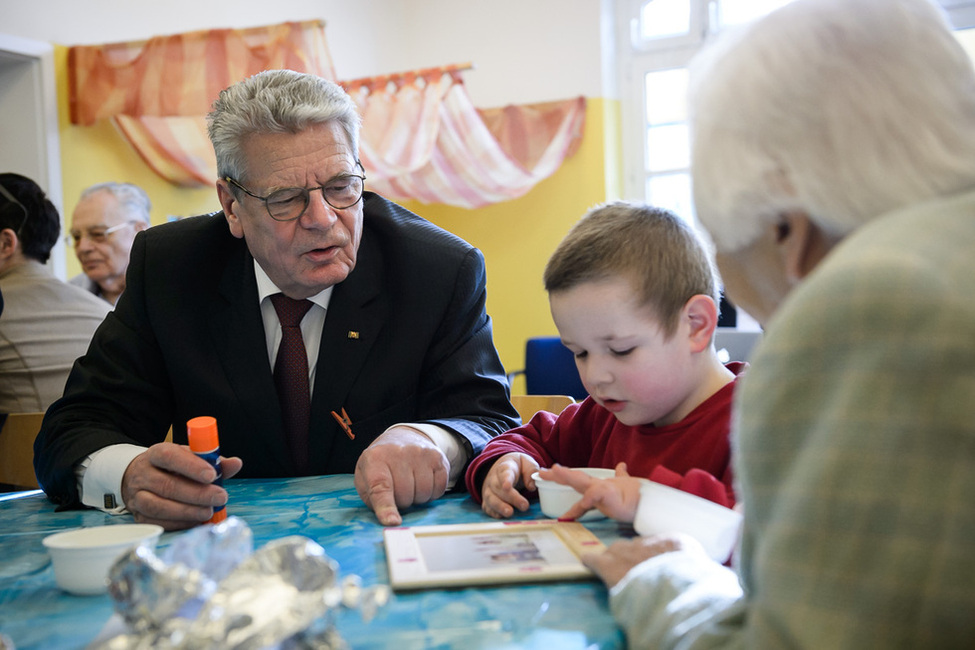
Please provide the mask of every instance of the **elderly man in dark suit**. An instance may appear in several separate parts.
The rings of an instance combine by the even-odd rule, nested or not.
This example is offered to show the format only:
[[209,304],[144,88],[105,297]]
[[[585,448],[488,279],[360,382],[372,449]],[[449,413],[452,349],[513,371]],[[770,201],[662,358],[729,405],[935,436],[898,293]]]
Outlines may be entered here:
[[[358,157],[359,118],[351,100],[338,86],[320,78],[288,71],[267,71],[223,90],[208,119],[219,170],[217,190],[223,212],[150,228],[135,239],[123,297],[97,333],[89,353],[75,365],[63,396],[49,411],[34,448],[38,479],[52,501],[131,511],[137,519],[177,530],[203,522],[227,499],[224,489],[210,484],[215,471],[185,447],[187,419],[211,414],[218,423],[225,476],[271,477],[354,472],[357,491],[384,525],[400,524],[399,509],[440,497],[490,438],[518,423],[485,309],[484,257],[475,248],[415,215],[363,189],[365,175]],[[286,312],[294,306],[300,311],[292,324]],[[162,442],[172,424],[175,443]]]

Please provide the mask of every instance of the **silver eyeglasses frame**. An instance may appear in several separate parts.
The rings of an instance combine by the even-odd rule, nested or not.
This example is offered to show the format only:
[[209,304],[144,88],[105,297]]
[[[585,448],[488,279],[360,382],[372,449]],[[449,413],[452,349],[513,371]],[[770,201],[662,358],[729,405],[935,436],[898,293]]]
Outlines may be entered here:
[[[238,188],[248,195],[262,201],[269,216],[274,220],[280,222],[287,222],[299,219],[306,212],[311,200],[310,193],[316,190],[321,191],[324,201],[335,210],[343,210],[353,207],[362,199],[366,177],[364,174],[342,174],[331,179],[325,184],[311,188],[301,187],[291,187],[278,189],[266,196],[262,196],[249,190],[240,183],[231,177],[226,176],[222,179]],[[358,194],[353,202],[342,205],[337,205],[330,200],[328,194],[328,183],[332,183],[338,180],[358,178],[360,182]],[[292,199],[303,198],[303,206],[297,215],[283,218],[274,215],[268,201],[277,195],[288,196]],[[356,164],[359,169],[363,169],[361,164],[358,160]]]
[[114,233],[129,225],[135,224],[135,221],[129,220],[111,227],[108,227],[101,231],[92,232],[90,229],[84,233],[69,232],[64,238],[66,245],[77,247],[80,243],[81,239],[86,235],[92,242],[99,243],[103,243]]

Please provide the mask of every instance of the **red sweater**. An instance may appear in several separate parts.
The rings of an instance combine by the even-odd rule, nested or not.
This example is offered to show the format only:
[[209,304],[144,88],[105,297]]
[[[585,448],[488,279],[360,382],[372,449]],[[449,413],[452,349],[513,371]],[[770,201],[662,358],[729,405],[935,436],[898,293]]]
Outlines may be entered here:
[[467,488],[477,502],[481,502],[481,487],[488,470],[499,457],[512,452],[529,454],[543,468],[557,463],[570,467],[595,467],[612,468],[624,460],[631,475],[648,478],[730,507],[735,503],[731,470],[729,437],[733,391],[737,379],[747,366],[743,363],[733,362],[725,366],[736,374],[736,379],[720,389],[678,423],[660,427],[651,425],[631,426],[623,424],[590,397],[578,404],[569,405],[559,416],[541,410],[527,424],[495,437],[471,463],[465,475]]

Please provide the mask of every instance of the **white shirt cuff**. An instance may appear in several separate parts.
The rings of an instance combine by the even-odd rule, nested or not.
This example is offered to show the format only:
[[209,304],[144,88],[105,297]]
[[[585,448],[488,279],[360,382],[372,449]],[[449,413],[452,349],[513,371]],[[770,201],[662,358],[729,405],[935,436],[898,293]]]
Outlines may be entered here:
[[414,423],[398,423],[388,428],[401,427],[406,427],[416,430],[431,440],[447,457],[450,468],[449,472],[447,490],[452,489],[459,479],[469,459],[464,446],[455,434],[441,427],[432,424]]
[[129,444],[116,444],[101,449],[88,456],[76,467],[75,472],[78,482],[79,496],[84,505],[102,510],[110,514],[123,514],[127,512],[121,493],[122,478],[126,469],[135,457],[146,451],[145,447]]

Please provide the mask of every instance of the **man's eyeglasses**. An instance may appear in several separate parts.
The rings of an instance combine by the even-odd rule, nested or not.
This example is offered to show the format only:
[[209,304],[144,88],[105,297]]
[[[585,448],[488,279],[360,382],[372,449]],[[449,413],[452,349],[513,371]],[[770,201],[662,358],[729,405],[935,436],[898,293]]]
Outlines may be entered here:
[[231,177],[224,177],[225,181],[237,187],[250,196],[263,201],[269,215],[272,219],[283,222],[296,220],[304,214],[310,202],[310,191],[321,190],[324,199],[333,209],[340,210],[349,208],[358,203],[363,194],[365,175],[345,174],[332,179],[327,184],[314,188],[295,187],[279,189],[266,196],[261,196],[247,189]]
[[16,233],[19,237],[24,226],[28,218],[29,213],[25,206],[11,193],[2,185],[0,185],[0,194],[12,204],[17,206],[22,211],[24,215],[19,226],[16,231]]
[[65,238],[65,243],[70,246],[78,246],[85,235],[93,243],[98,244],[106,242],[112,234],[126,227],[135,223],[134,221],[127,221],[111,227],[101,226],[97,226],[86,231],[72,230]]

